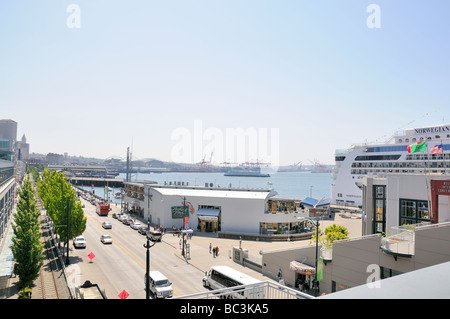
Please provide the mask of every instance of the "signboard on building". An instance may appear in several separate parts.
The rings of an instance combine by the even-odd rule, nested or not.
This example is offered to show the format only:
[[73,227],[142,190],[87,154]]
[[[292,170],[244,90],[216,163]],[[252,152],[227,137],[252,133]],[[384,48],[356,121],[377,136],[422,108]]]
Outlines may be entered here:
[[188,216],[189,214],[189,207],[187,206],[173,206],[171,207],[172,217],[174,219],[182,219]]
[[439,181],[437,180],[433,180],[433,191],[439,195],[450,195],[450,181],[448,180],[443,180]]

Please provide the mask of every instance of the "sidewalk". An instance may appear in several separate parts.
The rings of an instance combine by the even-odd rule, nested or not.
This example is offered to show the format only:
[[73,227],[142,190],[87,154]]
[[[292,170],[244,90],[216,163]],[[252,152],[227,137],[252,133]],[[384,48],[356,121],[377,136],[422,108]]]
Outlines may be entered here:
[[14,260],[13,254],[9,246],[12,244],[13,231],[10,221],[8,227],[2,240],[0,244],[0,299],[17,299],[18,295],[18,290],[16,287],[17,278],[15,278],[13,274]]

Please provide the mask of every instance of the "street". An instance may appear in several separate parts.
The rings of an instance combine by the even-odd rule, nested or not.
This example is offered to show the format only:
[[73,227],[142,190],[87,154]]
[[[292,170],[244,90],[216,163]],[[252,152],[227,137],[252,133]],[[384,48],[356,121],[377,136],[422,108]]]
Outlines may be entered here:
[[[70,263],[68,270],[70,280],[76,287],[82,284],[87,280],[98,285],[105,293],[108,299],[118,299],[120,293],[124,290],[129,294],[128,298],[137,299],[146,299],[144,275],[146,270],[146,248],[142,245],[146,244],[146,237],[120,221],[112,217],[111,213],[107,216],[98,216],[95,210],[96,207],[85,200],[81,199],[87,219],[87,226],[83,235],[86,240],[86,248],[75,248],[71,240],[70,245],[70,251],[69,255]],[[150,270],[159,270],[171,281],[175,296],[179,296],[204,291],[202,283],[203,272],[184,261],[180,256],[178,249],[163,241],[165,236],[174,236],[171,234],[166,234],[161,242],[157,242],[150,250]],[[103,244],[100,240],[100,236],[107,233],[113,238],[113,244]],[[113,229],[104,229],[101,224],[105,221],[110,221]],[[91,259],[87,256],[91,254],[96,255]]]

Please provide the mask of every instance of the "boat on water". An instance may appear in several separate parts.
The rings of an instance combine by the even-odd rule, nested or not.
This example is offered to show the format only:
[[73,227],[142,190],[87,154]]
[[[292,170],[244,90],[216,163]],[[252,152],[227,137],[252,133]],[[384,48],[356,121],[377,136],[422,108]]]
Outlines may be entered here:
[[120,199],[122,196],[122,192],[120,191],[118,191],[113,194],[115,198],[116,198]]
[[[376,144],[356,144],[345,150],[335,150],[335,164],[332,174],[332,185],[331,192],[333,204],[353,205],[358,206],[362,205],[362,180],[365,176],[384,177],[388,174],[450,174],[450,124],[443,124],[430,127],[413,128],[395,132],[392,137],[384,143]],[[416,145],[425,145],[419,152]],[[411,151],[412,147],[417,151]]]
[[261,167],[249,167],[241,165],[239,166],[230,168],[229,170],[224,173],[224,176],[230,176],[249,177],[270,177],[270,174],[262,173],[261,171]]
[[278,167],[277,172],[298,172],[302,171],[302,163],[301,161],[297,163],[295,163],[292,165],[286,166],[282,166]]

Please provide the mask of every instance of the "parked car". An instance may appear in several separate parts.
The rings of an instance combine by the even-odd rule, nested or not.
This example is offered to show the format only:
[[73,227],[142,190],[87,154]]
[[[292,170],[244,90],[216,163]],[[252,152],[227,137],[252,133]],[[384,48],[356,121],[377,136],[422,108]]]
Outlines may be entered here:
[[119,219],[120,216],[121,218],[122,214],[120,213],[113,213],[112,216],[113,218],[118,219]]
[[157,241],[161,241],[162,233],[160,231],[154,230],[153,231],[147,232],[147,236],[150,240],[155,242]]
[[101,239],[100,239],[103,244],[112,244],[112,239],[110,235],[106,234],[102,234],[101,237]]
[[129,225],[134,221],[132,219],[126,218],[122,220],[123,224],[128,225]]
[[84,237],[82,236],[78,236],[73,240],[73,244],[75,248],[86,248],[86,241]]
[[112,225],[111,222],[107,221],[106,221],[102,223],[102,227],[106,229],[112,229]]
[[122,220],[129,218],[127,216],[123,215],[122,215],[118,217],[118,220],[122,222],[124,221]]
[[136,230],[143,225],[141,225],[141,224],[137,222],[134,222],[130,224],[130,226],[131,228]]
[[143,235],[146,235],[147,231],[147,227],[143,226],[141,226],[138,228],[138,232]]

